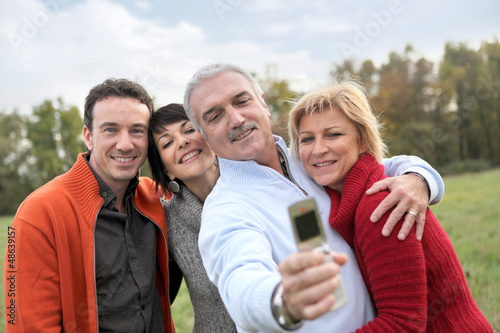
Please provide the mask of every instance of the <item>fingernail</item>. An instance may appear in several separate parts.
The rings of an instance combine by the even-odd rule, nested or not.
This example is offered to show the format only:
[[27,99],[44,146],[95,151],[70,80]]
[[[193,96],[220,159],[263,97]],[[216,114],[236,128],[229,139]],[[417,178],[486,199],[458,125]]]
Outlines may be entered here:
[[398,236],[399,241],[400,240],[404,240],[405,238],[405,234],[403,233],[399,233]]
[[390,233],[388,229],[383,229],[382,233],[384,237],[385,235],[385,237],[389,236]]
[[374,215],[373,214],[370,218],[371,222],[373,222],[377,221],[377,217]]

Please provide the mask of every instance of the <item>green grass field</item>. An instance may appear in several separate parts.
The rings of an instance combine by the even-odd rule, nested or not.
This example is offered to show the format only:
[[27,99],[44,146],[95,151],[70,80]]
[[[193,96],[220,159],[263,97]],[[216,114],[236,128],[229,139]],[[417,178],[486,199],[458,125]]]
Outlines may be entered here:
[[441,203],[431,208],[451,239],[466,275],[469,288],[477,304],[492,326],[495,332],[500,332],[500,295],[499,291],[500,281],[500,169],[496,169],[479,173],[445,177],[446,192]]
[[[495,332],[500,332],[500,294],[498,290],[500,282],[500,169],[479,173],[445,177],[446,193],[441,203],[431,208],[450,237],[466,274],[469,287],[476,302],[491,324]],[[192,309],[186,287],[184,283],[173,305],[174,320],[175,320],[178,333],[191,332],[194,321]],[[0,217],[0,262],[3,267],[7,236],[7,231],[13,217],[9,216]],[[0,332],[5,330],[4,298],[3,281],[0,291],[2,302],[0,306],[1,311]]]

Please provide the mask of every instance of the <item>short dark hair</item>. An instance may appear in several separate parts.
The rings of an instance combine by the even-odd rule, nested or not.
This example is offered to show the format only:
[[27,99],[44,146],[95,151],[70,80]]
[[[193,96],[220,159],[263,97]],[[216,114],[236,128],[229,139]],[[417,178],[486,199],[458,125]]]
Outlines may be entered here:
[[136,99],[141,103],[147,106],[152,115],[154,108],[153,100],[144,88],[137,83],[124,78],[118,79],[110,78],[105,80],[102,84],[97,85],[90,90],[85,100],[84,111],[84,124],[92,133],[93,110],[96,103],[111,96],[122,97],[128,97]]
[[[148,159],[150,166],[153,180],[155,181],[156,189],[161,186],[164,191],[170,194],[172,193],[168,185],[170,180],[166,173],[166,168],[162,160],[153,137],[153,134],[162,134],[165,130],[165,126],[182,121],[189,120],[185,110],[184,109],[182,104],[171,103],[160,108],[152,114],[149,125],[148,136],[149,143],[148,146]],[[182,184],[182,181],[176,178],[177,183]]]

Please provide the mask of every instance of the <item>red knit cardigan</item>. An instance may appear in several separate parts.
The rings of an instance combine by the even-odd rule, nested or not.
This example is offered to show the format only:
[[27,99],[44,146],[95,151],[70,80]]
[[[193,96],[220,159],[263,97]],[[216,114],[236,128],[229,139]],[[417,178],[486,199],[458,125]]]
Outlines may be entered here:
[[370,222],[370,215],[378,205],[390,192],[385,191],[369,196],[364,193],[373,183],[384,178],[384,168],[370,155],[366,154],[360,157],[347,176],[341,195],[330,188],[326,188],[332,202],[329,223],[355,250],[359,267],[377,312],[376,317],[355,332],[493,332],[492,328],[477,306],[472,297],[459,261],[449,238],[431,211],[427,209],[424,237],[421,242],[416,240],[415,225],[405,241],[399,241],[396,236],[403,223],[399,223],[389,237],[382,236],[382,229],[392,210],[388,211],[377,224]]

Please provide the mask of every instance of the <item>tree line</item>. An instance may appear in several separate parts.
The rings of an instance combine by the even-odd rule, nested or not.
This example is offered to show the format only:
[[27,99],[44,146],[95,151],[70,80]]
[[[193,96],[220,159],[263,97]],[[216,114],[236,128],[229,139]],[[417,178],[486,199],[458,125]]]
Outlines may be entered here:
[[[387,61],[376,67],[372,60],[359,61],[347,60],[340,64],[333,64],[329,75],[331,80],[340,80],[353,77],[364,85],[375,113],[379,116],[384,128],[383,138],[388,145],[391,155],[411,154],[422,157],[443,173],[464,170],[474,171],[500,165],[500,48],[500,42],[496,38],[491,42],[485,42],[477,49],[470,48],[464,43],[446,43],[442,60],[437,65],[421,56],[416,56],[417,53],[410,44],[401,52],[390,52]],[[275,132],[286,137],[286,114],[291,106],[283,100],[295,101],[302,93],[290,91],[287,80],[264,80],[263,86],[270,109],[275,115]]]
[[[374,110],[379,116],[385,128],[384,138],[392,155],[410,154],[422,157],[443,173],[461,170],[473,171],[500,165],[500,46],[499,40],[495,38],[492,42],[485,42],[477,49],[470,48],[464,43],[446,43],[442,60],[437,64],[417,55],[410,44],[401,52],[390,52],[387,61],[377,67],[370,59],[361,62],[348,59],[340,64],[332,64],[329,79],[336,80],[347,78],[356,78],[365,86]],[[19,205],[29,193],[70,168],[76,160],[78,153],[85,151],[82,135],[83,120],[79,108],[65,104],[61,97],[55,101],[47,100],[35,107],[30,115],[24,116],[15,110],[10,113],[0,112],[0,215],[13,214]],[[265,99],[272,114],[273,131],[287,139],[287,114],[291,103],[306,92],[292,91],[289,80],[276,78],[276,65],[269,65],[263,77],[258,79],[265,93]],[[149,169],[147,165],[142,169],[143,174],[149,175]]]

